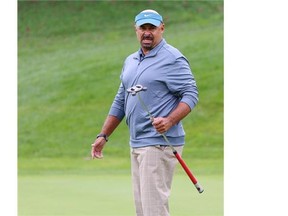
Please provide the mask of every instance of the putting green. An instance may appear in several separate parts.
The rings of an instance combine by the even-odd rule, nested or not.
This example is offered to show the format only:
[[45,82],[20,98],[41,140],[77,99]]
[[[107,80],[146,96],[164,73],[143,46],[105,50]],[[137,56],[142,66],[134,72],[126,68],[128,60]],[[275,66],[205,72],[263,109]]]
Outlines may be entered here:
[[[18,215],[21,216],[63,216],[67,215],[72,216],[88,216],[92,215],[111,216],[134,216],[134,210],[132,190],[130,176],[123,174],[115,175],[97,175],[93,176],[85,175],[81,176],[71,175],[40,175],[18,176]],[[194,216],[218,216],[223,215],[223,177],[216,175],[207,176],[209,175],[197,176],[206,191],[199,195],[187,176],[183,174],[176,174],[173,181],[172,192],[170,200],[170,211],[172,216]]]

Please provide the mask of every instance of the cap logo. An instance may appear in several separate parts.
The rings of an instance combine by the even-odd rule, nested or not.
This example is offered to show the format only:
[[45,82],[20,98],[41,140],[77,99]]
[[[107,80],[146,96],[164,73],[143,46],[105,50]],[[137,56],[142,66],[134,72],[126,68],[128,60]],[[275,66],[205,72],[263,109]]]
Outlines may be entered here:
[[149,23],[155,26],[159,26],[163,20],[162,16],[155,11],[153,10],[145,10],[141,12],[135,17],[135,24],[138,26],[140,26],[146,23]]

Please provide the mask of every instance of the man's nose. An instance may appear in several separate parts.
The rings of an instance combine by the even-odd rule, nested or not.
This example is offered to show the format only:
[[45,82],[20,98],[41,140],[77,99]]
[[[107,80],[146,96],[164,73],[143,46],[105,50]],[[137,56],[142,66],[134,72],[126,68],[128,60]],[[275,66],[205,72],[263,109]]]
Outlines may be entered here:
[[145,30],[143,34],[144,37],[151,37],[152,34],[151,33],[149,30]]

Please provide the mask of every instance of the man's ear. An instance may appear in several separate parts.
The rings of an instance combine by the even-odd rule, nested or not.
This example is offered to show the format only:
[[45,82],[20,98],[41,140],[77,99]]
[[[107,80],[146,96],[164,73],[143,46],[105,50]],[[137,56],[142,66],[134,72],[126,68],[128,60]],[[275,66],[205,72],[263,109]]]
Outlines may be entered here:
[[163,23],[162,22],[161,26],[162,34],[165,30],[165,24]]

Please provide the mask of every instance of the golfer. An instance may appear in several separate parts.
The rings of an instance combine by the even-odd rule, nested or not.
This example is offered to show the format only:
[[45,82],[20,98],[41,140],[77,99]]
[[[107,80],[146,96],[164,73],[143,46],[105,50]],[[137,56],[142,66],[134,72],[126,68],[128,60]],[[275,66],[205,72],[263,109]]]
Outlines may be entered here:
[[[137,38],[140,43],[140,49],[127,57],[124,63],[120,77],[121,83],[110,109],[109,113],[103,125],[101,130],[92,146],[91,154],[93,158],[103,158],[102,151],[109,137],[121,122],[124,117],[129,128],[130,134],[131,162],[131,169],[136,212],[137,216],[169,216],[169,211],[168,200],[170,193],[173,175],[177,160],[161,134],[165,134],[169,141],[180,155],[185,142],[185,133],[182,125],[181,120],[188,115],[198,102],[198,91],[195,80],[190,68],[189,63],[185,56],[177,49],[167,43],[163,37],[165,27],[162,16],[157,12],[153,10],[144,10],[135,17],[135,30]],[[152,120],[137,98],[127,92],[127,89],[138,84],[147,87],[146,92],[139,92],[143,101],[154,117]]]

